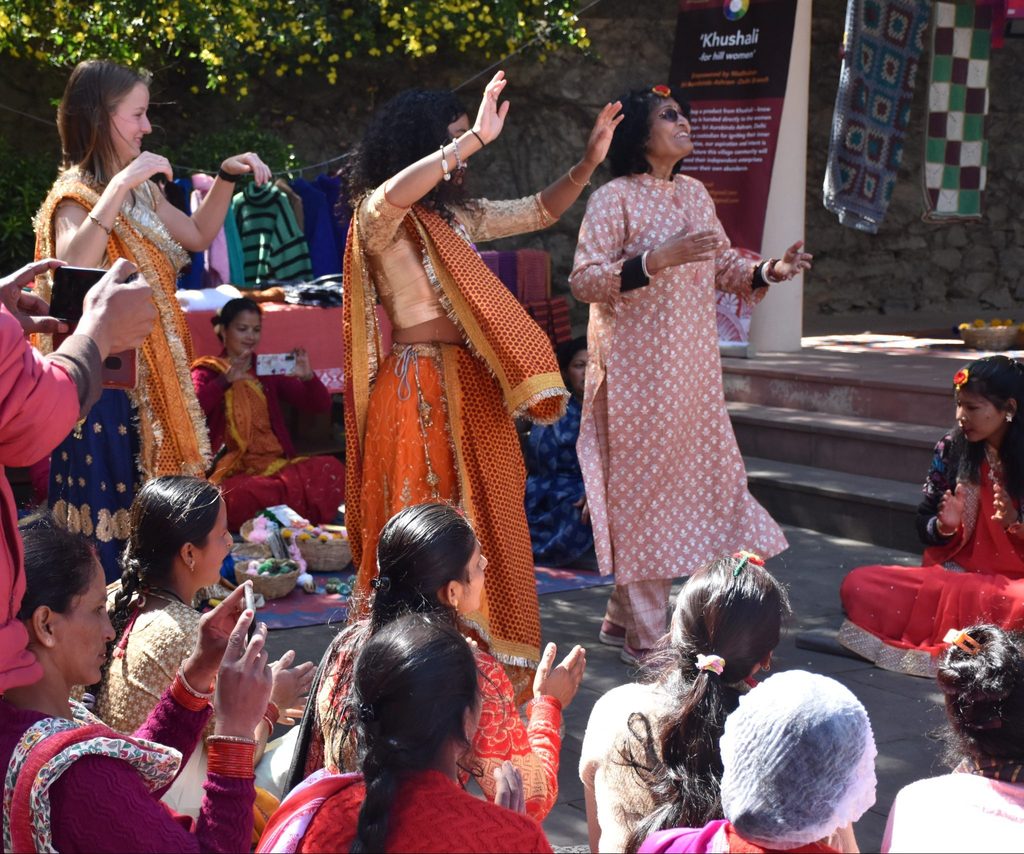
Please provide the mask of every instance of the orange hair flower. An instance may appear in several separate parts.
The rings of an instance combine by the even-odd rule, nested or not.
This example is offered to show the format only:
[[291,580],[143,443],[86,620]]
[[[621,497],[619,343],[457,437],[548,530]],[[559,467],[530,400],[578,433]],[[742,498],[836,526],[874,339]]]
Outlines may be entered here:
[[658,96],[662,98],[667,98],[671,97],[671,88],[665,85],[661,84],[652,87],[651,91]]
[[962,368],[953,376],[953,384],[956,390],[960,390],[962,386],[968,382],[969,376],[968,368]]

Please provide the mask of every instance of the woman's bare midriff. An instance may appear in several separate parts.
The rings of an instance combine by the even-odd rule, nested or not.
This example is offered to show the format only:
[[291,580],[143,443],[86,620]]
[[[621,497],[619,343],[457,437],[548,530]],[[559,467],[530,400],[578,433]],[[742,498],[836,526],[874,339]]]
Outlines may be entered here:
[[445,343],[460,344],[464,342],[463,336],[456,325],[446,317],[441,317],[403,329],[393,331],[392,339],[395,343],[404,344]]

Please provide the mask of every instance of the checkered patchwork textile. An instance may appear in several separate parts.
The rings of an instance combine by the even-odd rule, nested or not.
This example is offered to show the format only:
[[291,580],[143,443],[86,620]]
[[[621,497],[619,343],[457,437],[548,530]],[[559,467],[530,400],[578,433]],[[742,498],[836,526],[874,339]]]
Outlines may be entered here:
[[974,0],[934,0],[932,50],[924,174],[925,207],[924,220],[934,222],[980,219],[987,167],[988,143],[985,137],[985,125],[988,108],[988,87],[992,16],[992,6],[975,4]]
[[845,49],[834,115],[824,187],[824,206],[837,215],[842,225],[875,234],[887,213],[903,154],[905,132],[909,121],[914,83],[932,8],[929,0],[849,0],[846,20]]

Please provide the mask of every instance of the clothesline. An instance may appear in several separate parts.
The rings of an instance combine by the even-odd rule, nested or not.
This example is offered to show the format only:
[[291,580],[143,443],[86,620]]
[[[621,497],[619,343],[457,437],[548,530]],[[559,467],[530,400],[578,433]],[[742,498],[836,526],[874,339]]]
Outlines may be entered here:
[[[287,177],[327,166],[344,159],[348,156],[347,152],[317,163],[311,164],[299,167],[291,167],[278,170],[272,170],[273,177]],[[204,173],[205,174],[215,174],[217,170],[213,169],[191,167],[172,163],[172,167],[176,171],[186,172],[190,174]]]

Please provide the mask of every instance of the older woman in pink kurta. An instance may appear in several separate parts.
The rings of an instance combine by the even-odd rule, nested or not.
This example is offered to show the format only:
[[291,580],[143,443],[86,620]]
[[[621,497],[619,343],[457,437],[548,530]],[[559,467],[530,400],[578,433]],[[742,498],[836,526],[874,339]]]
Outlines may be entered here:
[[625,118],[612,144],[611,163],[616,179],[592,193],[583,222],[570,283],[575,298],[591,304],[588,338],[590,358],[578,448],[601,573],[617,576],[601,633],[601,641],[622,647],[627,662],[641,658],[664,633],[671,579],[690,574],[712,558],[747,548],[769,558],[788,547],[782,531],[748,492],[745,469],[725,407],[715,314],[715,289],[759,301],[770,282],[786,280],[811,265],[797,243],[782,260],[753,264],[731,248],[707,191],[701,182],[677,173],[678,165],[692,150],[687,112],[667,86],[631,93],[623,99]]

